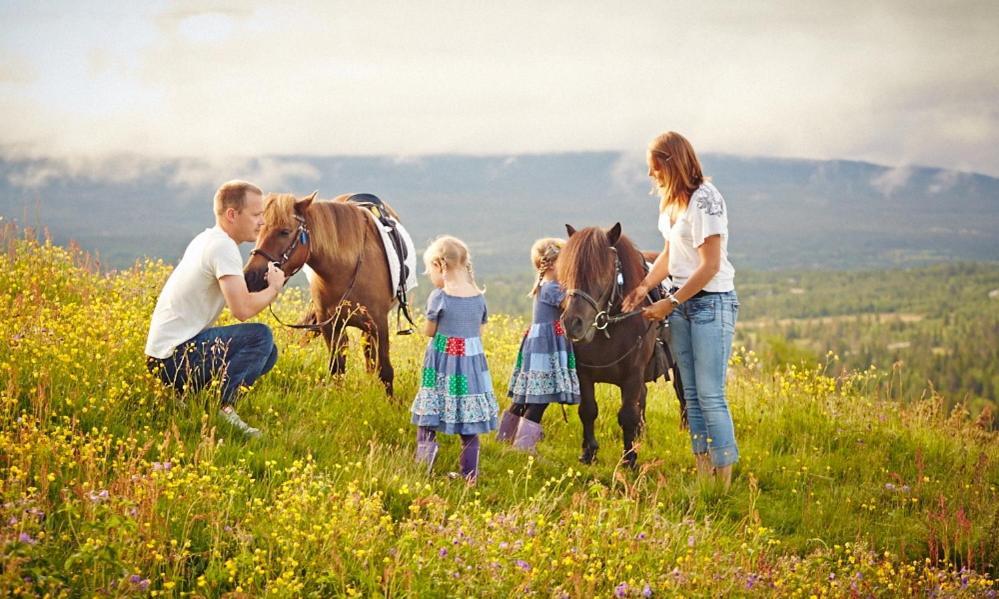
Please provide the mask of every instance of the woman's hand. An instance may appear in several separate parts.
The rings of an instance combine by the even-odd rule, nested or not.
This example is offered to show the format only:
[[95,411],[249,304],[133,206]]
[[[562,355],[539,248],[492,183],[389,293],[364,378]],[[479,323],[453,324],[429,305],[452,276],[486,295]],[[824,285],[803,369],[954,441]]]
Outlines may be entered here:
[[652,304],[652,305],[642,309],[642,317],[648,320],[655,321],[661,321],[668,317],[673,310],[673,304],[668,300],[661,300]]
[[632,311],[637,306],[643,302],[649,291],[649,288],[643,280],[639,285],[634,288],[624,299],[622,303],[622,311],[627,312]]

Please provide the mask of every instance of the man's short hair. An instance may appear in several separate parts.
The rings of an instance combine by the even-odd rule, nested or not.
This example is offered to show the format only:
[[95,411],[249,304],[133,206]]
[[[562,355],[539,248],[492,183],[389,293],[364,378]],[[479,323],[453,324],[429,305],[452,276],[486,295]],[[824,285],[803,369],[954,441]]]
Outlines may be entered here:
[[247,192],[253,192],[262,195],[262,190],[258,187],[248,182],[240,180],[231,180],[221,185],[216,192],[214,199],[214,211],[216,215],[221,215],[229,208],[233,208],[238,211],[242,210],[245,204]]

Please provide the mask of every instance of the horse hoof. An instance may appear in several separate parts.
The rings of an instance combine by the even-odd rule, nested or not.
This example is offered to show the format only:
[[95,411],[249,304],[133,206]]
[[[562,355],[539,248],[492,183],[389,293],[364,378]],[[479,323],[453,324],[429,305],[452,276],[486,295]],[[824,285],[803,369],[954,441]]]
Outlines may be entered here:
[[594,463],[596,456],[596,451],[584,451],[579,458],[579,460],[581,463],[589,465]]
[[633,452],[626,452],[622,458],[622,464],[633,470],[637,467],[637,453]]

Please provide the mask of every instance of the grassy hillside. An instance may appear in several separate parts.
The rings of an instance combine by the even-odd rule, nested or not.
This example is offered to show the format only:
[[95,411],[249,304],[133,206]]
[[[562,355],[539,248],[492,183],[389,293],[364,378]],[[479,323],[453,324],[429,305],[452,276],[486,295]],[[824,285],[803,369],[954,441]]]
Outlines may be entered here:
[[[444,437],[436,473],[429,477],[413,464],[414,433],[407,416],[425,341],[415,337],[393,338],[398,398],[385,399],[375,378],[355,366],[343,380],[327,380],[323,347],[283,330],[275,331],[282,353],[277,366],[239,406],[245,418],[266,431],[261,440],[245,441],[215,419],[210,391],[179,402],[148,377],[141,357],[149,316],[168,269],[158,262],[110,275],[90,271],[84,254],[27,239],[10,227],[0,238],[0,337],[7,349],[0,358],[0,594],[18,596],[484,596],[908,596],[916,593],[979,597],[993,592],[999,551],[999,442],[960,411],[946,412],[937,397],[905,404],[893,400],[877,370],[828,377],[826,367],[766,369],[752,351],[736,351],[732,364],[731,403],[743,457],[729,494],[696,483],[685,433],[679,429],[676,400],[663,383],[653,387],[637,471],[623,471],[615,464],[620,450],[616,391],[600,388],[598,434],[602,447],[596,466],[577,464],[581,428],[574,414],[549,413],[544,441],[536,458],[484,439],[480,484],[472,489],[444,475],[457,462],[458,439]],[[498,395],[504,395],[523,320],[494,316],[484,339]],[[292,319],[304,309],[302,296],[288,291],[276,309]]]

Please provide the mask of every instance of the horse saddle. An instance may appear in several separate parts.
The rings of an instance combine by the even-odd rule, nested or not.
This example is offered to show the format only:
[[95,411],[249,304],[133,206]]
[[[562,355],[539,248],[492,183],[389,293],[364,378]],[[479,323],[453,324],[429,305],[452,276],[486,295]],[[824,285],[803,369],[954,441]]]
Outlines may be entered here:
[[408,256],[408,249],[401,234],[398,229],[398,222],[391,216],[382,200],[373,194],[367,193],[360,193],[351,195],[346,201],[357,204],[369,210],[385,229],[398,260],[400,270],[398,274],[399,284],[395,291],[397,298],[400,292],[404,295],[406,291],[405,287],[409,274],[409,268],[405,263]]
[[[366,193],[357,193],[347,198],[347,202],[355,204],[368,210],[375,218],[381,226],[383,233],[383,239],[387,238],[392,248],[386,244],[385,250],[394,252],[398,266],[398,272],[392,274],[391,280],[395,278],[398,282],[392,291],[399,303],[399,310],[410,324],[414,325],[408,310],[408,290],[414,285],[408,285],[411,271],[406,262],[409,257],[409,249],[403,234],[399,229],[399,223],[392,215],[382,200],[374,194]],[[398,334],[411,334],[414,329],[404,329],[399,328]],[[397,325],[399,320],[397,312]]]

